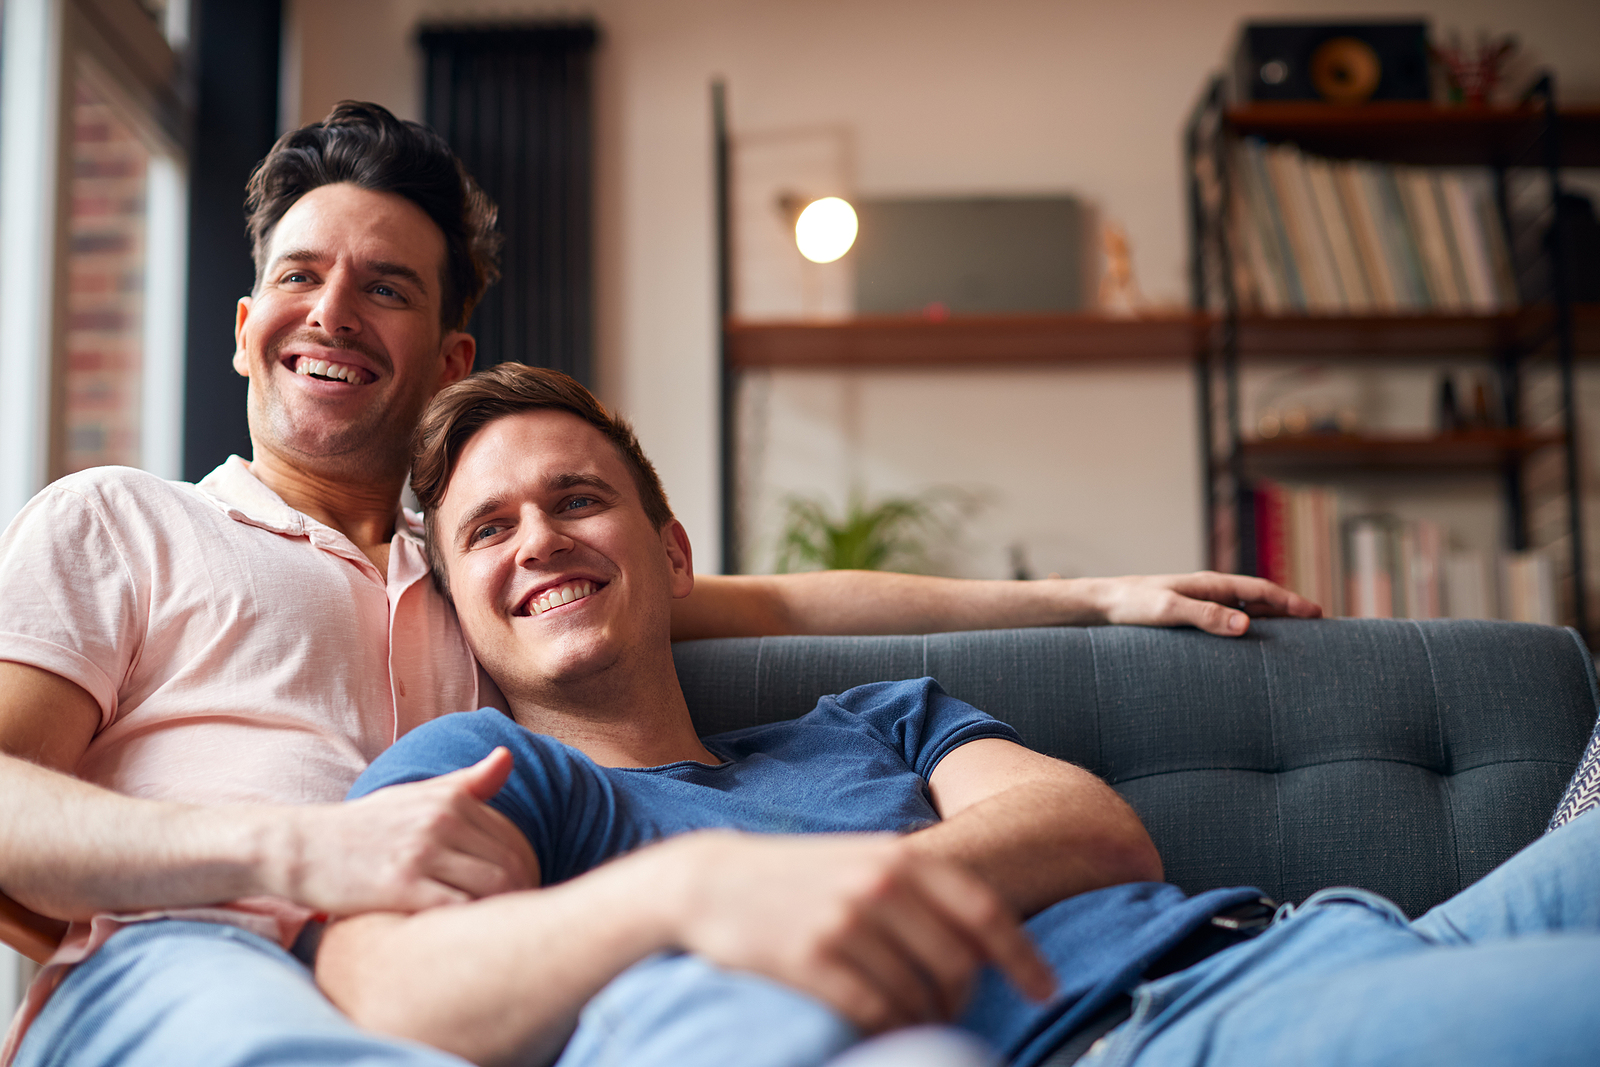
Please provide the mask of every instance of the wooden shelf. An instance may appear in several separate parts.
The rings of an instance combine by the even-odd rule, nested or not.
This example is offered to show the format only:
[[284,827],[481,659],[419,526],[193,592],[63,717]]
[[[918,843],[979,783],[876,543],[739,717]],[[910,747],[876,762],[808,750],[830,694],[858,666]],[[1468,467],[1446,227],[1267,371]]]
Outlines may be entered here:
[[[866,317],[834,323],[770,322],[730,322],[727,327],[729,359],[733,368],[862,368],[941,369],[1017,365],[1069,365],[1114,362],[1183,362],[1192,359],[1207,328],[1216,328],[1216,319],[1178,314],[1127,320],[1090,315],[960,316],[938,321],[914,317]],[[1240,355],[1246,358],[1340,359],[1481,358],[1509,345],[1548,316],[1537,309],[1493,315],[1248,315],[1240,317]],[[1577,354],[1582,357],[1600,356],[1600,304],[1574,307]]]
[[[1390,359],[1411,357],[1429,359],[1452,356],[1475,358],[1505,350],[1551,322],[1549,308],[1529,307],[1517,311],[1494,314],[1411,313],[1399,315],[1240,315],[1239,352],[1245,358],[1284,356],[1292,358]],[[1600,305],[1574,305],[1574,352],[1579,358],[1600,356]]]
[[1336,434],[1309,434],[1241,442],[1241,449],[1248,470],[1255,474],[1337,468],[1342,471],[1421,471],[1470,470],[1497,471],[1506,460],[1518,458],[1538,449],[1563,443],[1564,435],[1500,429],[1486,429],[1447,434],[1384,435]]
[[[1224,115],[1229,128],[1238,134],[1259,136],[1270,141],[1292,140],[1307,153],[1338,158],[1352,157],[1402,163],[1437,165],[1542,165],[1542,154],[1528,152],[1540,135],[1541,114],[1537,108],[1485,108],[1445,107],[1423,102],[1392,102],[1345,106],[1306,102],[1253,104],[1229,108]],[[1563,166],[1600,167],[1600,107],[1560,108]]]
[[916,317],[862,317],[837,323],[731,322],[726,327],[729,361],[734,368],[809,367],[943,368],[1006,365],[1054,365],[1099,362],[1179,362],[1191,359],[1196,349],[1199,321],[1191,315],[1117,319],[1093,315],[961,316],[938,321]]
[[1239,321],[1239,350],[1242,357],[1279,356],[1305,357],[1390,358],[1412,356],[1431,358],[1450,355],[1492,353],[1515,342],[1524,317],[1516,313],[1484,315],[1436,314],[1376,315],[1241,315]]

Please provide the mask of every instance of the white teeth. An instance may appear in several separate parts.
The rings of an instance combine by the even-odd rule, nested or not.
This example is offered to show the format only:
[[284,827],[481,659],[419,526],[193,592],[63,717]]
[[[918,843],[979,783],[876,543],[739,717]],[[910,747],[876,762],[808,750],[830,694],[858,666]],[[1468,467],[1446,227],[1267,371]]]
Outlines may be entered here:
[[364,384],[362,372],[354,366],[301,356],[295,367],[295,373],[307,376],[314,375],[342,380],[357,385]]
[[554,607],[561,606],[589,596],[595,592],[595,587],[591,582],[583,580],[566,584],[545,592],[533,600],[529,607],[531,615],[538,615]]

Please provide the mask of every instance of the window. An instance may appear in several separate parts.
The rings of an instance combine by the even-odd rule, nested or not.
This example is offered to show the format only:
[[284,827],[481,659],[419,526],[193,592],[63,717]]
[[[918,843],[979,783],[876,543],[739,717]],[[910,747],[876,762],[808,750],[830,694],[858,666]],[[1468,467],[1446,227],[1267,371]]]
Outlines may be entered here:
[[186,158],[181,133],[188,125],[179,54],[187,38],[187,3],[175,0],[4,0],[0,63],[0,274],[0,318],[8,337],[0,361],[0,523],[5,522],[50,479],[105,462],[136,465],[165,476],[178,476],[181,460],[182,328],[186,202]]
[[[0,346],[0,527],[50,479],[96,464],[127,463],[176,477],[181,459],[186,159],[181,132],[189,126],[179,55],[187,40],[188,0],[0,0],[0,278],[0,325],[7,342]],[[0,947],[0,1014],[8,1016],[33,968]]]

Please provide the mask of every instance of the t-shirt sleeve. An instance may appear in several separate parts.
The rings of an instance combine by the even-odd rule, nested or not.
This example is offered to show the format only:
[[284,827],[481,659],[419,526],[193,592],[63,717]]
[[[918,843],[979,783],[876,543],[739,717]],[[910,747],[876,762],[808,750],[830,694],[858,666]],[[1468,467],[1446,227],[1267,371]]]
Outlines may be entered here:
[[103,498],[55,485],[31,500],[0,536],[0,659],[34,666],[75,682],[92,696],[100,707],[102,728],[111,722],[117,712],[119,692],[142,648],[147,605],[124,542],[105,513]]
[[935,679],[928,678],[864,685],[824,699],[857,716],[888,745],[897,750],[918,775],[927,780],[940,761],[952,750],[979,738],[999,738],[1022,744],[1018,731],[978,709],[947,694]]
[[506,784],[488,803],[503,814],[525,835],[539,861],[542,881],[547,885],[566,877],[576,843],[572,834],[594,823],[590,810],[603,800],[603,782],[598,781],[591,765],[554,740],[524,729],[496,708],[484,708],[477,711],[445,715],[411,731],[384,752],[359,777],[345,798],[352,801],[389,786],[427,780],[473,765],[502,745],[511,751],[514,767]]

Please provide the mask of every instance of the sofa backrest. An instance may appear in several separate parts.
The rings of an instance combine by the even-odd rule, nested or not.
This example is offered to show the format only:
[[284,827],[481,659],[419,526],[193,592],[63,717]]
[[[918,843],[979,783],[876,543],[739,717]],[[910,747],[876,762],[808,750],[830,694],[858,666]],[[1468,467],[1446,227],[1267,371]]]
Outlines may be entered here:
[[1254,884],[1280,900],[1298,900],[1327,885],[1358,885],[1384,893],[1414,915],[1457,892],[1541,833],[1596,721],[1597,701],[1593,662],[1574,633],[1556,628],[1499,622],[1321,621],[1257,620],[1245,639],[1221,639],[1195,631],[1125,627],[1024,629],[906,637],[782,638],[688,642],[675,647],[679,676],[702,734],[799,716],[820,696],[870,681],[930,675],[956,696],[1013,724],[1032,748],[1086,767],[1108,780],[1142,817],[1163,857],[1168,880],[1192,892],[1223,885]]

